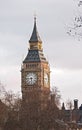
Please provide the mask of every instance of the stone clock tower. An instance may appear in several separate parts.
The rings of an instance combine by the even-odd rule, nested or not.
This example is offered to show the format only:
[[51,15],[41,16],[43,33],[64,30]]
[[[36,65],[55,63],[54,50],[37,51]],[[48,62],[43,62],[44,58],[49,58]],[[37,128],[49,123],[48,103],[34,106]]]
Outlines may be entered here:
[[36,21],[36,16],[34,19],[34,26],[33,31],[31,37],[29,41],[29,47],[27,55],[23,62],[21,70],[21,83],[22,97],[23,101],[28,104],[30,102],[34,99],[38,99],[39,97],[40,101],[45,99],[46,101],[46,97],[47,99],[50,92],[50,68],[48,62],[45,57],[43,53],[42,42],[42,40],[41,40],[37,30]]

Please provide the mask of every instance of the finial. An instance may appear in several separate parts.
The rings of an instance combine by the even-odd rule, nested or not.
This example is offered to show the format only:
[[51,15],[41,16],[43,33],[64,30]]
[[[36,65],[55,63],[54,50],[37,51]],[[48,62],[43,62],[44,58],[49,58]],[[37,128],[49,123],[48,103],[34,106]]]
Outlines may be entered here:
[[36,23],[36,11],[34,14],[34,23]]

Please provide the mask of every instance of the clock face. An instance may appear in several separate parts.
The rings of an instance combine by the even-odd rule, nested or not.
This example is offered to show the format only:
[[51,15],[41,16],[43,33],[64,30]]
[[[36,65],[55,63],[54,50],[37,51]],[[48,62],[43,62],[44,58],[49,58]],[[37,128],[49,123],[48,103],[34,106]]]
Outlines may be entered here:
[[46,72],[44,75],[44,81],[47,85],[48,83],[48,74]]
[[35,73],[31,72],[27,74],[26,77],[26,83],[29,85],[34,85],[36,83],[37,79],[37,75]]

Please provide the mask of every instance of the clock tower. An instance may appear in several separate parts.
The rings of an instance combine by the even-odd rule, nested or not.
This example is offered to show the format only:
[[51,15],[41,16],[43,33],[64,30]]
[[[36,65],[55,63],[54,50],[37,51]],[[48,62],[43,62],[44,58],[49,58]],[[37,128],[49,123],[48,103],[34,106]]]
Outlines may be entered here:
[[32,34],[29,41],[29,47],[27,55],[24,60],[22,65],[21,72],[21,82],[22,98],[23,102],[28,104],[30,102],[34,99],[38,99],[39,97],[40,101],[45,99],[45,102],[48,97],[50,92],[50,69],[49,64],[44,55],[42,45],[42,41],[38,33],[37,28],[36,21],[36,17],[34,17],[34,25]]

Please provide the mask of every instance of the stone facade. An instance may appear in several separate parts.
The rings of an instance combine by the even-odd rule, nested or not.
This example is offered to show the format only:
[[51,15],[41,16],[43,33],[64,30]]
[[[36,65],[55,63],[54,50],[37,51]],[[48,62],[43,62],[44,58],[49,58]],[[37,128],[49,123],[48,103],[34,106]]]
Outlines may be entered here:
[[[37,31],[36,20],[35,18],[34,20],[34,26],[32,35],[29,41],[29,47],[27,55],[23,62],[23,64],[21,70],[21,84],[22,96],[23,102],[26,102],[28,104],[31,100],[32,98],[33,100],[33,94],[35,98],[35,96],[34,92],[36,91],[37,95],[37,98],[40,98],[40,100],[45,99],[46,95],[50,96],[48,95],[50,92],[50,68],[48,62],[45,57],[43,53],[42,42],[39,35]],[[44,95],[44,93],[45,93],[47,94]],[[45,98],[44,97],[45,95]]]

